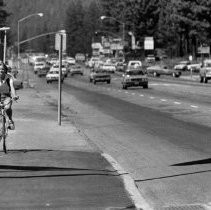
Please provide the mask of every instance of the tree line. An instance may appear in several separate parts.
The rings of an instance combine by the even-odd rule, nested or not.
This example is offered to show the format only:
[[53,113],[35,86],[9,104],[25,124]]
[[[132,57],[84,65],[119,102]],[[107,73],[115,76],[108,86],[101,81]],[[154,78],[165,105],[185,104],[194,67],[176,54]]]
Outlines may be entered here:
[[[42,20],[34,20],[33,24],[29,21],[21,25],[21,41],[36,34],[49,32],[61,29],[66,29],[67,33],[67,53],[72,56],[79,52],[91,54],[91,43],[96,40],[99,40],[100,36],[113,33],[121,37],[123,31],[121,22],[125,24],[125,39],[128,41],[130,49],[130,37],[128,34],[129,31],[133,32],[140,47],[143,49],[144,37],[150,36],[154,37],[156,48],[162,48],[167,50],[169,55],[176,56],[184,56],[189,54],[196,55],[198,47],[202,45],[210,46],[211,38],[211,0],[91,0],[87,1],[77,0],[63,1],[51,0],[8,0],[6,1],[0,0],[0,24],[3,25],[8,22],[12,29],[10,33],[10,44],[14,43],[17,38],[17,23],[18,19],[31,13],[40,12],[46,13]],[[28,47],[32,47],[46,52],[53,51],[54,45],[54,37],[48,36],[40,39],[39,42],[35,40],[22,46],[22,50]],[[103,15],[114,18],[101,20],[100,17]]]

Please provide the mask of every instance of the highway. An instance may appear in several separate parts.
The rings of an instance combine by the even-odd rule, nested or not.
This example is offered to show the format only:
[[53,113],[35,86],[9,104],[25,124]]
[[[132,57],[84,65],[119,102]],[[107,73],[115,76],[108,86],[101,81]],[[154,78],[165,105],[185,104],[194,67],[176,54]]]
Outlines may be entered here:
[[[211,88],[210,84],[201,84],[194,82],[172,80],[167,77],[157,79],[153,78],[149,78],[149,89],[135,88],[124,90],[121,87],[121,77],[114,75],[110,84],[100,83],[96,85],[89,83],[88,76],[88,69],[85,76],[75,76],[65,79],[62,89],[63,116],[69,116],[70,119],[92,143],[102,151],[110,154],[135,181],[140,192],[147,201],[153,206],[159,207],[177,205],[197,205],[204,204],[208,205],[211,201],[211,161],[210,157],[211,151],[211,98],[210,96]],[[49,94],[58,94],[57,89],[57,83],[51,84],[46,84],[45,78],[40,78],[30,73],[30,80],[34,85],[38,92],[50,98]]]

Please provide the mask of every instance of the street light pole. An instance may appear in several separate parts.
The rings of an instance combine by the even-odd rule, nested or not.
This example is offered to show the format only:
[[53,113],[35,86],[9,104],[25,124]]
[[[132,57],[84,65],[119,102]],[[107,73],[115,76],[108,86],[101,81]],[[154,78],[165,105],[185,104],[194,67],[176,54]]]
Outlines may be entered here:
[[6,56],[7,44],[7,33],[6,35],[7,31],[8,29],[9,31],[10,27],[2,27],[1,29],[0,27],[0,31],[4,31],[4,46],[3,59],[4,64],[6,60]]
[[107,16],[101,16],[100,18],[101,20],[106,19],[112,19],[121,24],[122,24],[122,38],[123,46],[124,48],[125,40],[125,23],[121,21],[120,21],[117,19],[113,17]]
[[18,44],[17,42],[18,46],[18,66],[20,69],[20,61],[19,63],[20,57],[20,22],[21,22],[33,16],[38,16],[42,17],[43,15],[43,13],[33,13],[35,14],[31,14],[25,17],[18,20],[18,33],[17,31],[18,39]]

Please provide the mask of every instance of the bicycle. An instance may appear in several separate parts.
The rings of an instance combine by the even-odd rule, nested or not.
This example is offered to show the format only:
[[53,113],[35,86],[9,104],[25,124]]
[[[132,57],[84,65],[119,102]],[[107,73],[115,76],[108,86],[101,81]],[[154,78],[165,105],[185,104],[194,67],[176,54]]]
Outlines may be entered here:
[[19,97],[15,97],[17,98],[13,98],[6,104],[3,103],[5,102],[0,102],[0,119],[1,117],[0,121],[2,125],[1,124],[0,131],[0,141],[3,140],[3,150],[5,154],[7,153],[6,140],[6,138],[8,134],[8,129],[9,125],[7,115],[6,117],[6,113],[5,106],[8,105],[11,101],[15,101],[19,99]]

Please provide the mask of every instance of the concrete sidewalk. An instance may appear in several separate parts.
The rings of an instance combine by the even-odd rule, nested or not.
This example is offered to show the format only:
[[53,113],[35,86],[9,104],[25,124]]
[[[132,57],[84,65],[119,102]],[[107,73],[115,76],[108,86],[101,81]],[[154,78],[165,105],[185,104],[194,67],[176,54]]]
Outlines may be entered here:
[[136,209],[134,204],[125,189],[121,176],[101,154],[99,150],[91,145],[84,135],[79,132],[65,116],[63,116],[62,127],[57,124],[57,107],[53,104],[46,102],[35,89],[27,88],[18,91],[20,98],[19,102],[13,104],[14,115],[14,119],[16,127],[15,131],[10,131],[7,140],[8,154],[5,155],[1,150],[0,155],[0,194],[0,209],[98,209]]

